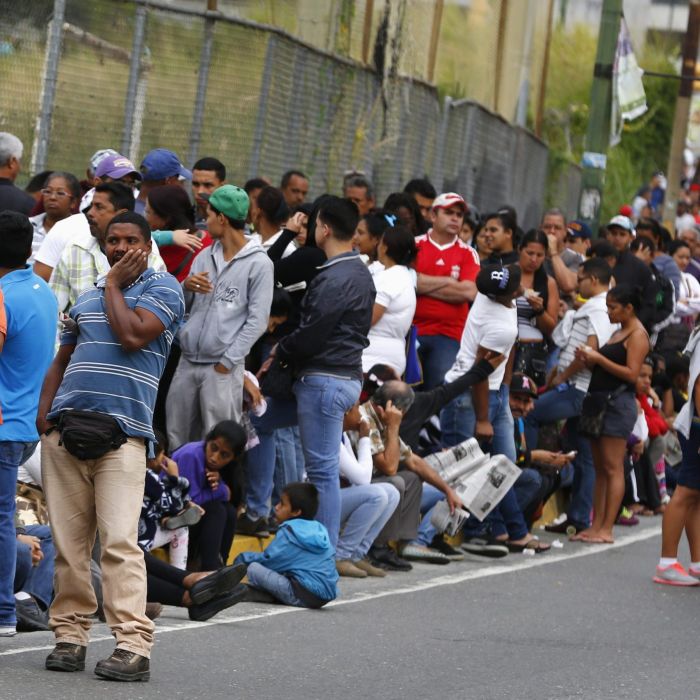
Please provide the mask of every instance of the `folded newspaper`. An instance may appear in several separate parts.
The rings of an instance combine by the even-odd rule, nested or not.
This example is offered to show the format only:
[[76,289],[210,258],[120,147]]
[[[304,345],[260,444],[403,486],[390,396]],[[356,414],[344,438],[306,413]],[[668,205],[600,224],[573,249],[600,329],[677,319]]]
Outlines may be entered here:
[[502,499],[521,473],[521,469],[502,455],[491,456],[482,452],[476,439],[472,438],[445,451],[428,456],[425,461],[441,475],[455,491],[462,501],[465,508],[481,522]]

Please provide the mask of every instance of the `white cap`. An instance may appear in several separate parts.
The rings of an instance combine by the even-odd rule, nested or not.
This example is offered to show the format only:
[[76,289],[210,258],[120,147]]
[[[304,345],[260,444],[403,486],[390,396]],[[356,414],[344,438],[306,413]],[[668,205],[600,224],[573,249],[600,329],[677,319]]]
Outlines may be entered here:
[[615,226],[625,229],[633,235],[635,235],[635,230],[631,220],[627,217],[622,215],[617,215],[611,219],[611,221],[607,224],[606,228],[609,228]]
[[432,209],[434,210],[440,208],[448,208],[457,205],[461,206],[467,213],[469,209],[465,201],[459,194],[452,192],[442,193],[436,197],[432,204]]

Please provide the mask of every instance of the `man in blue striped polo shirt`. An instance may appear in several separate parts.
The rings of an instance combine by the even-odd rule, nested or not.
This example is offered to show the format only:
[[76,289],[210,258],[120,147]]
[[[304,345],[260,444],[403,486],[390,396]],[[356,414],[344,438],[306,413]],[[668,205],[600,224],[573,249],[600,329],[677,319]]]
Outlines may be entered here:
[[[58,643],[45,662],[48,670],[83,671],[91,617],[97,606],[90,580],[90,557],[97,530],[100,538],[105,616],[117,641],[116,651],[94,668],[99,676],[113,680],[148,680],[154,624],[145,616],[146,578],[143,555],[137,544],[137,527],[143,497],[147,443],[155,439],[151,427],[158,384],[176,331],[185,311],[181,287],[173,276],[146,267],[151,247],[150,229],[142,216],[128,211],[115,216],[107,227],[104,251],[112,269],[76,299],[56,357],[44,381],[37,422],[42,438],[42,471],[56,549],[55,598],[50,610],[50,623]],[[109,438],[95,440],[107,430]]]

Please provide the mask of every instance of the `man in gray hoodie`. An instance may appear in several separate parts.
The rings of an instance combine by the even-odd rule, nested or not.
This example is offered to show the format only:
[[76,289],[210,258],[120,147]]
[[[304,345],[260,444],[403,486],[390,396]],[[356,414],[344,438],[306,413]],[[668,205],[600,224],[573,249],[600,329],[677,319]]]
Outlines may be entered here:
[[244,359],[266,328],[274,289],[273,265],[261,246],[243,235],[250,200],[244,190],[232,185],[224,185],[213,191],[208,204],[207,229],[214,243],[195,258],[190,275],[183,283],[186,307],[189,316],[178,335],[182,355],[171,385],[166,404],[169,446],[174,449],[188,442],[201,440],[221,420],[240,420],[242,411]]

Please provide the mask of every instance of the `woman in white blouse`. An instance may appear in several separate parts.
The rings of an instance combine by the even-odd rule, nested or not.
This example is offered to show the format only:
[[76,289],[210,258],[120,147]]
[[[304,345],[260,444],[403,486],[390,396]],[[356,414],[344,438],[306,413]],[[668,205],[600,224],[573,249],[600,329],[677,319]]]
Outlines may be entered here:
[[385,364],[391,366],[401,377],[406,367],[406,338],[413,320],[416,304],[415,279],[409,267],[416,255],[415,239],[409,230],[402,226],[397,226],[386,229],[378,246],[378,260],[384,267],[383,271],[373,277],[377,293],[373,310],[372,325],[368,337],[370,344],[364,351],[362,356],[363,372],[367,372],[375,364]]
[[669,252],[678,266],[681,272],[681,285],[679,297],[676,306],[676,314],[680,317],[689,317],[694,320],[700,311],[700,282],[691,274],[686,271],[690,263],[691,257],[691,252],[687,243],[682,240],[674,240],[669,247]]

